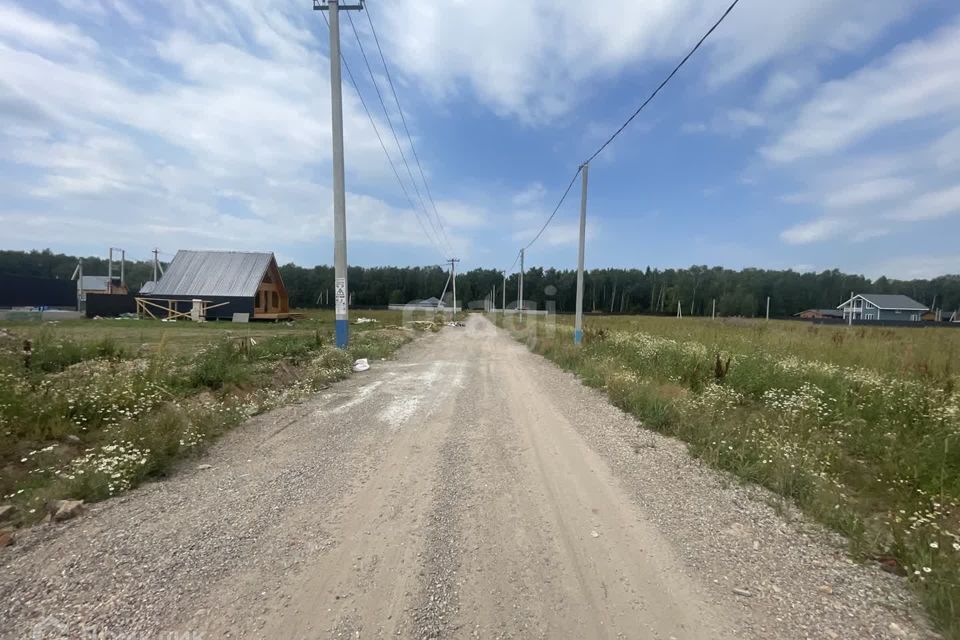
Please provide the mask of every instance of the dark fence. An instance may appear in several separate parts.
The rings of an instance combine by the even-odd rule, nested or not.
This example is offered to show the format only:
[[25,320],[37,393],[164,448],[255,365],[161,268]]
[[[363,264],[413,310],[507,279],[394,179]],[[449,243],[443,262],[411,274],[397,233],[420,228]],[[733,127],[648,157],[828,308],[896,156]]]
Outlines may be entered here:
[[[947,327],[960,328],[960,322],[936,321],[881,320],[855,320],[851,323],[855,326],[872,327],[895,327],[928,328]],[[848,320],[830,318],[832,319],[815,319],[809,322],[816,324],[839,326],[849,324]]]
[[76,308],[77,300],[77,283],[71,280],[14,275],[0,275],[0,307],[53,307]]
[[85,311],[86,317],[91,318],[98,316],[103,317],[113,317],[128,313],[136,313],[136,307],[135,296],[131,294],[124,295],[116,294],[115,295],[107,294],[87,293],[86,298]]

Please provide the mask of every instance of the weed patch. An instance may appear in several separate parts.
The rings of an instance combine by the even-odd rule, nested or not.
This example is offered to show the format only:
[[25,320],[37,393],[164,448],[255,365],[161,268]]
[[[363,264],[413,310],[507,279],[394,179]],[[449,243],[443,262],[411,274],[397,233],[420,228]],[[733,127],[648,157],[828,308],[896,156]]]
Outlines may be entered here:
[[[850,540],[852,553],[859,558],[885,558],[908,577],[941,630],[950,638],[960,638],[960,417],[960,389],[954,367],[923,331],[859,328],[854,332],[786,323],[731,325],[720,322],[606,318],[590,320],[582,347],[574,347],[570,327],[563,324],[551,329],[534,319],[512,329],[515,336],[562,367],[577,373],[587,384],[605,389],[614,404],[640,418],[645,426],[687,441],[690,452],[709,464],[774,491]],[[887,357],[888,351],[900,351],[902,362]],[[838,362],[837,353],[847,356],[848,363]]]

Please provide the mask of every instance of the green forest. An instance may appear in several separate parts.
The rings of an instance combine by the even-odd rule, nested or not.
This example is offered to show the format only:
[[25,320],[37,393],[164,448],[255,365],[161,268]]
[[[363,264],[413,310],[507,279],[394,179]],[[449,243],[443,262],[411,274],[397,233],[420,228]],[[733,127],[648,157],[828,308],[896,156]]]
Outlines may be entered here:
[[[808,308],[834,308],[853,292],[902,293],[949,314],[960,307],[960,275],[946,275],[931,279],[897,280],[884,277],[873,280],[860,275],[845,274],[835,270],[813,273],[749,268],[740,270],[695,265],[684,269],[594,269],[585,273],[585,311],[609,313],[661,313],[675,315],[679,303],[684,315],[710,315],[714,299],[718,314],[726,316],[764,316],[767,296],[771,298],[771,316],[789,316]],[[442,295],[448,272],[436,266],[426,267],[350,267],[349,281],[354,307],[377,307]],[[558,312],[572,312],[575,305],[576,271],[532,266],[524,275],[525,300],[540,309],[551,303]],[[329,266],[303,267],[290,263],[280,266],[293,308],[332,306],[333,267]],[[0,254],[0,274],[71,278],[79,258],[46,250],[29,252],[2,250]],[[457,275],[457,300],[482,306],[484,300],[496,286],[496,305],[501,306],[503,275],[494,269],[475,269]],[[152,278],[153,263],[149,261],[126,262],[126,280],[132,292]],[[106,258],[84,257],[84,274],[107,274]],[[513,274],[507,281],[506,297],[508,305],[517,303],[518,274]]]

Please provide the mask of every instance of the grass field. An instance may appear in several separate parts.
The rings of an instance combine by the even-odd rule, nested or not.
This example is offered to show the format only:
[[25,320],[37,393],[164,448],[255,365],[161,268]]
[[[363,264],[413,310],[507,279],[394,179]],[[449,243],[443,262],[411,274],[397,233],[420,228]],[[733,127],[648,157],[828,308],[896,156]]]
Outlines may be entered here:
[[797,504],[811,516],[848,536],[854,556],[907,576],[945,636],[960,639],[960,364],[960,331],[948,328],[879,328],[812,325],[800,322],[626,317],[587,318],[582,348],[572,345],[572,317],[556,321],[497,319],[533,349],[581,376],[586,383],[603,388],[615,404],[639,417],[649,427],[686,441],[692,453],[708,463],[766,487]]
[[[173,323],[148,320],[75,320],[56,323],[0,322],[0,503],[16,506],[14,525],[28,524],[42,518],[47,501],[64,498],[98,500],[126,490],[149,478],[162,476],[176,460],[199,451],[214,438],[250,416],[301,398],[349,374],[355,358],[385,359],[415,335],[414,329],[401,327],[401,312],[354,312],[351,319],[368,318],[378,321],[351,325],[351,348],[345,353],[332,346],[333,312],[310,312],[305,319],[290,323]],[[29,356],[24,349],[25,340],[30,342]]]

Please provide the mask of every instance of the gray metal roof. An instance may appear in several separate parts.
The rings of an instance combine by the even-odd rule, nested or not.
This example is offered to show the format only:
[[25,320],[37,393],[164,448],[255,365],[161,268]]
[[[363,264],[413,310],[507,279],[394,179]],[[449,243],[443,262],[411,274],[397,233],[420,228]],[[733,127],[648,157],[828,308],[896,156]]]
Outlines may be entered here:
[[[899,294],[884,294],[864,293],[857,295],[875,305],[881,309],[920,310],[925,311],[929,309],[927,306],[920,303],[907,296]],[[837,308],[843,307],[846,303]]]
[[254,296],[273,258],[273,253],[232,252],[228,251],[195,251],[179,250],[150,295],[154,296],[172,295],[177,296],[246,297]]

